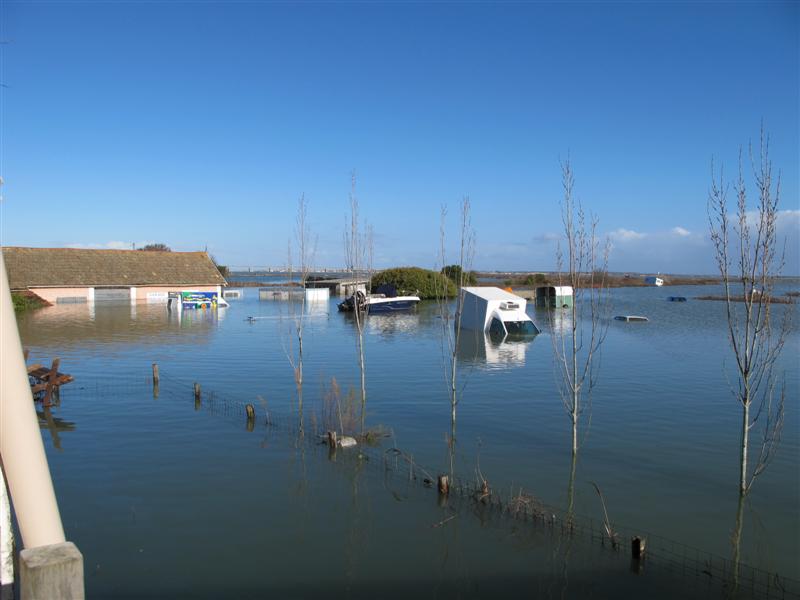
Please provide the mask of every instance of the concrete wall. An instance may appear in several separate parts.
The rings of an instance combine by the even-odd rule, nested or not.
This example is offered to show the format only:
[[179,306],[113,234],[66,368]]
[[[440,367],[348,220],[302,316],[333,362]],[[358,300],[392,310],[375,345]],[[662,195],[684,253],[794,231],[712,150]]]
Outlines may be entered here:
[[[170,286],[131,286],[131,302],[161,302],[166,303],[168,291],[190,291],[217,292],[221,297],[221,285],[172,285]],[[48,302],[57,303],[59,298],[83,299],[87,303],[94,301],[94,287],[76,287],[42,288],[31,287],[30,290]]]
[[45,300],[52,303],[56,303],[59,298],[84,298],[86,302],[94,299],[94,288],[80,287],[46,288],[35,288],[33,287],[29,289]]

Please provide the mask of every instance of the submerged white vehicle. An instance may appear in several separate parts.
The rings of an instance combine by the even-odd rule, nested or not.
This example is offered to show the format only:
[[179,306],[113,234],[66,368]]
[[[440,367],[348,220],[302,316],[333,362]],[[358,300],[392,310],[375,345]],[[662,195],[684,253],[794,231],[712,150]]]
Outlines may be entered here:
[[461,329],[487,332],[493,336],[524,336],[535,335],[540,332],[532,320],[526,313],[527,300],[516,295],[496,287],[465,287],[461,289],[462,299]]

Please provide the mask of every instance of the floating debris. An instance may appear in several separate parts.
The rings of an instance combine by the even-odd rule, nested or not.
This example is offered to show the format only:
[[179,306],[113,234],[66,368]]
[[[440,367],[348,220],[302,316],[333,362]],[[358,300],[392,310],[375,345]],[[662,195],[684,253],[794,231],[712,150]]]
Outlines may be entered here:
[[615,316],[614,319],[619,321],[632,322],[646,322],[650,320],[645,316],[631,315],[621,315],[619,316]]
[[355,438],[348,436],[342,436],[338,441],[338,445],[343,448],[349,447],[353,447],[357,445],[357,442]]

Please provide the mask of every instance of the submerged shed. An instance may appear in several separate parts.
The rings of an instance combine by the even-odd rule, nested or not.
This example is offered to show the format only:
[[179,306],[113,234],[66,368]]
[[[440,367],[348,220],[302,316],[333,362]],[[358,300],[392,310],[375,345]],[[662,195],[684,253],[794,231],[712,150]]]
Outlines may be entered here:
[[535,302],[537,307],[558,308],[567,308],[572,306],[574,301],[573,287],[569,286],[541,286],[536,288]]

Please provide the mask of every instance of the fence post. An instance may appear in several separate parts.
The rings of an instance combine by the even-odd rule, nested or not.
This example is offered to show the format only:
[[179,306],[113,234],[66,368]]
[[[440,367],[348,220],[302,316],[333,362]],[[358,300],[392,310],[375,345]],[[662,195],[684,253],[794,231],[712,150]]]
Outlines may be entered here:
[[159,392],[159,368],[157,363],[153,363],[152,366],[153,388],[153,394],[154,398],[158,398]]

